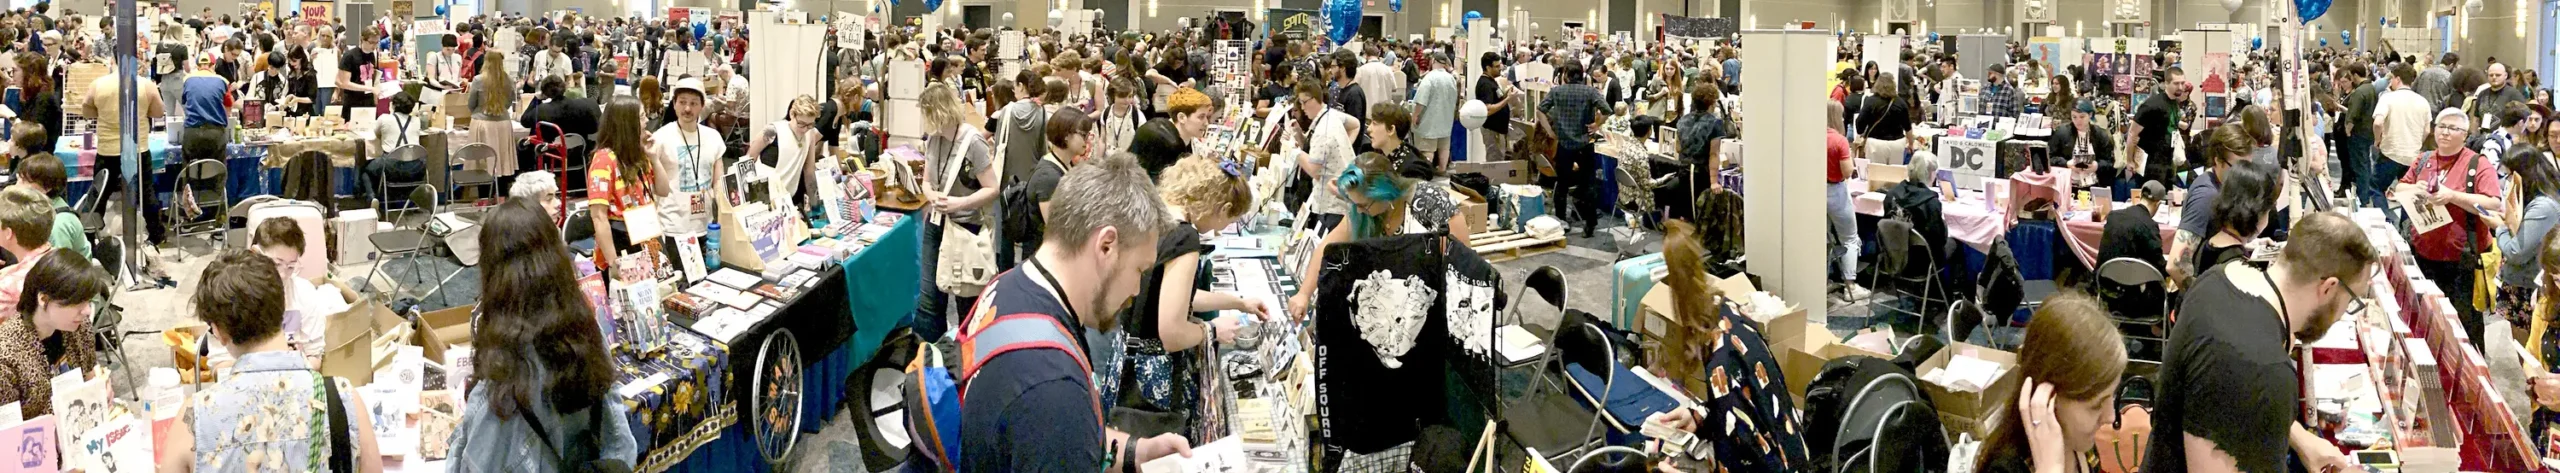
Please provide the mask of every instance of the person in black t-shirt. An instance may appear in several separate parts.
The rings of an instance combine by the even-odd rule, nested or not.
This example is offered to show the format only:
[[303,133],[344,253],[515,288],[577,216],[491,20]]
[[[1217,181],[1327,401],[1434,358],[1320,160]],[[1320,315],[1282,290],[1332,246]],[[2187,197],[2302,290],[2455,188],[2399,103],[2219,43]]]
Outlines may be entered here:
[[2180,322],[2172,331],[2159,377],[2159,398],[2152,416],[2160,439],[2149,444],[2147,473],[2184,473],[2192,463],[2204,471],[2282,472],[2294,457],[2310,471],[2342,471],[2353,464],[2338,448],[2302,425],[2302,380],[2289,347],[2314,341],[2371,294],[2372,266],[2380,257],[2361,228],[2340,214],[2319,211],[2296,222],[2291,239],[2278,258],[2266,269],[2244,264],[2225,264],[2203,274],[2183,297]]
[[[2174,140],[2180,139],[2185,119],[2181,117],[2190,87],[2181,68],[2170,67],[2155,93],[2137,105],[2131,134],[2135,136],[2135,144],[2143,156],[2138,161],[2143,168],[2140,174],[2142,181],[2156,181],[2174,185]],[[2128,176],[2135,173],[2123,173]]]
[[1486,52],[1481,59],[1482,73],[1475,85],[1475,98],[1486,105],[1487,114],[1481,129],[1487,133],[1485,150],[1487,162],[1505,160],[1510,143],[1511,115],[1510,106],[1514,91],[1506,87],[1504,82],[1498,80],[1506,64],[1499,52]]
[[371,86],[366,73],[372,70],[375,62],[375,53],[379,47],[380,33],[367,29],[362,39],[352,47],[345,47],[338,62],[338,69],[335,84],[338,96],[334,102],[344,107],[341,113],[341,118],[351,118],[354,108],[374,106],[376,89]]

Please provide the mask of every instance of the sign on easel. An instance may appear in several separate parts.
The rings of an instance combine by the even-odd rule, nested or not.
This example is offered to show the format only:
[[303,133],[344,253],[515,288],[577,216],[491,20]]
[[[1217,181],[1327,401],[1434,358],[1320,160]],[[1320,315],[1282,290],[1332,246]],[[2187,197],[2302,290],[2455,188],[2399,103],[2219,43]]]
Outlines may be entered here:
[[1996,177],[1997,143],[1993,141],[1949,136],[1939,139],[1939,155],[1943,163],[1942,169],[1950,171],[1955,177],[1956,185],[1965,188],[1978,188],[1982,179]]

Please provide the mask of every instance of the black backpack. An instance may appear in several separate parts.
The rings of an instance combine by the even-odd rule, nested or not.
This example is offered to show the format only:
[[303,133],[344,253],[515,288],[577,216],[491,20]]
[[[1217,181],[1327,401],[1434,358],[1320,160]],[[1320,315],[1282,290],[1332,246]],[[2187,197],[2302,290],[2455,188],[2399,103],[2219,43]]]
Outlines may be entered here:
[[1807,471],[1872,472],[1942,472],[1950,453],[1950,443],[1935,410],[1907,363],[1911,354],[1936,351],[1923,347],[1895,360],[1861,356],[1844,357],[1825,363],[1808,386],[1804,411],[1807,420],[1803,439],[1815,467]]
[[537,439],[557,462],[555,470],[568,473],[629,473],[633,471],[632,466],[620,460],[604,458],[602,442],[598,439],[597,435],[608,435],[605,430],[604,416],[611,415],[609,407],[601,401],[589,408],[587,434],[581,443],[569,445],[556,445],[552,443],[549,431],[531,408],[519,404],[522,417],[534,431]]

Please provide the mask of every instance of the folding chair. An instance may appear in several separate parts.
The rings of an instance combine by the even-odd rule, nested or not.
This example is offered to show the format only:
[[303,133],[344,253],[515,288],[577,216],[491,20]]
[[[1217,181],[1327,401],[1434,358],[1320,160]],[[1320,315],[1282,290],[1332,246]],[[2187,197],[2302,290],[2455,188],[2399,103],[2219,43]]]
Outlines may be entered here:
[[[2126,339],[2131,358],[2137,361],[2155,363],[2162,362],[2160,348],[2164,346],[2170,328],[2168,302],[2165,296],[2165,273],[2147,262],[2136,258],[2120,257],[2101,263],[2097,270],[2097,293]],[[2151,350],[2141,350],[2146,343]]]
[[202,236],[215,243],[217,248],[228,223],[229,215],[227,201],[228,191],[227,164],[218,159],[205,159],[187,163],[177,177],[178,187],[173,194],[180,201],[172,203],[165,211],[174,238]]
[[[1948,307],[1949,299],[1941,294],[1938,251],[1907,219],[1897,217],[1882,220],[1878,222],[1879,253],[1876,263],[1869,265],[1869,278],[1876,286],[1870,298],[1870,306],[1917,320],[1928,320],[1937,307]],[[1908,308],[1890,304],[1872,304],[1874,297],[1888,294],[1911,303]]]
[[[369,292],[373,290],[371,283],[377,275],[386,274],[385,267],[395,261],[410,261],[413,275],[423,274],[417,260],[430,254],[438,245],[438,240],[426,232],[425,226],[438,211],[438,192],[433,186],[417,185],[409,187],[409,202],[429,216],[396,224],[394,230],[374,233],[367,238],[381,256],[358,286]],[[441,289],[442,281],[452,276],[435,277],[438,283],[415,295],[422,299]],[[400,286],[401,281],[395,281],[392,296],[408,295],[408,289]],[[420,285],[425,285],[427,278],[419,278]]]
[[477,165],[479,170],[464,169],[452,171],[450,179],[454,194],[459,194],[464,187],[486,186],[489,190],[479,195],[482,199],[502,195],[504,190],[498,189],[494,175],[487,170],[497,156],[497,149],[485,143],[472,143],[465,145],[457,151],[454,157],[455,164],[464,166]]
[[564,134],[562,138],[564,151],[569,153],[560,173],[556,177],[560,180],[559,187],[569,199],[583,199],[586,195],[586,181],[584,172],[588,166],[592,152],[591,144],[595,141],[586,135],[576,134]]
[[[376,196],[374,206],[380,216],[386,221],[403,224],[404,217],[399,212],[407,212],[412,216],[421,205],[414,198],[413,188],[433,187],[423,173],[417,180],[395,180],[387,174],[371,183],[375,186]],[[418,162],[424,148],[414,145],[397,148],[384,152],[381,159],[402,163]],[[412,196],[404,200],[394,201],[392,196]]]

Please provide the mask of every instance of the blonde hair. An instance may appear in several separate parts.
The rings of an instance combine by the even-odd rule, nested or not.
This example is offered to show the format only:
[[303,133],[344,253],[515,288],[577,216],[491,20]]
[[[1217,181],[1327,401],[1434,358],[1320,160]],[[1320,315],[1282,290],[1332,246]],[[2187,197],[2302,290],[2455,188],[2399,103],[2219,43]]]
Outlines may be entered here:
[[1052,72],[1059,72],[1070,74],[1081,70],[1082,62],[1081,56],[1073,50],[1065,50],[1049,60],[1052,65]]
[[19,244],[31,248],[46,245],[52,230],[53,216],[47,199],[43,194],[23,186],[12,186],[0,191],[0,228],[4,228],[17,239]]
[[787,120],[805,116],[815,118],[819,113],[819,107],[817,99],[810,95],[802,94],[792,100],[788,108]]
[[1179,210],[1189,219],[1195,222],[1208,217],[1231,218],[1244,214],[1251,207],[1252,191],[1243,178],[1228,174],[1217,159],[1198,155],[1183,158],[1163,171],[1159,181],[1159,194],[1168,207]]
[[919,103],[929,133],[950,129],[965,122],[965,110],[956,93],[947,82],[933,82],[928,84],[919,96]]

